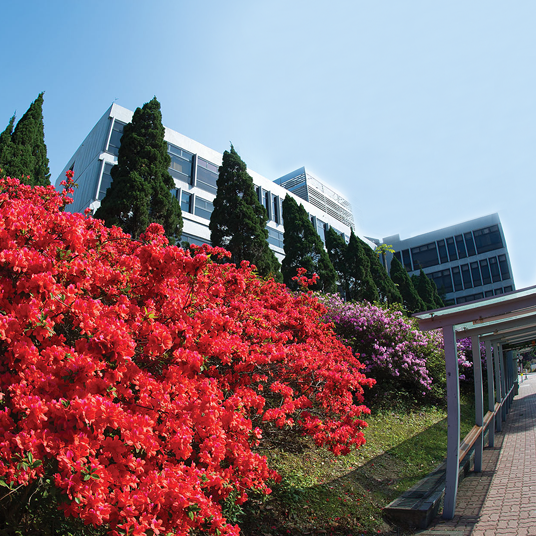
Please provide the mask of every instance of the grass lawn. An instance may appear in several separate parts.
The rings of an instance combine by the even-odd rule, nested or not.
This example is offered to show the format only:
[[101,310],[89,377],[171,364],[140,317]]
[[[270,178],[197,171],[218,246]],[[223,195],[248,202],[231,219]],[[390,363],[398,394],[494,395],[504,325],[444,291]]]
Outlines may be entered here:
[[[226,514],[238,522],[245,536],[308,535],[324,534],[328,535],[397,534],[396,529],[382,521],[382,508],[434,469],[446,458],[447,438],[446,408],[432,407],[413,409],[395,407],[374,411],[367,419],[370,427],[364,432],[368,443],[359,450],[345,456],[336,456],[305,439],[262,452],[269,458],[269,464],[282,475],[282,483],[273,486],[273,493],[267,497],[252,497],[243,508],[231,506]],[[465,436],[474,423],[474,409],[470,401],[462,400],[462,421],[461,438]]]

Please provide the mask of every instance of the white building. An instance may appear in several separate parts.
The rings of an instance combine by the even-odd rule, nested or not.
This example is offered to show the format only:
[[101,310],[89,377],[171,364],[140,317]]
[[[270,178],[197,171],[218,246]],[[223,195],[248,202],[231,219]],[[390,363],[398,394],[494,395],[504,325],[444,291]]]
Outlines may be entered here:
[[[177,132],[166,127],[165,136],[171,160],[170,172],[175,182],[174,195],[180,200],[184,222],[182,239],[195,244],[210,243],[209,222],[215,196],[218,169],[222,162],[221,154]],[[283,240],[282,201],[286,195],[291,195],[305,207],[322,239],[327,228],[332,227],[348,238],[354,223],[350,203],[339,194],[308,174],[302,168],[274,182],[249,169],[260,200],[268,212],[269,220],[267,225],[270,245],[280,260],[284,257]],[[74,212],[82,212],[88,207],[95,211],[99,206],[112,180],[110,170],[116,163],[123,127],[132,120],[133,112],[114,103],[97,123],[72,157],[56,181],[56,188],[68,169],[74,170],[74,180],[78,185],[73,195],[74,202],[68,209]],[[284,179],[303,174],[303,178],[307,177],[310,189],[293,192],[291,188],[286,188]]]

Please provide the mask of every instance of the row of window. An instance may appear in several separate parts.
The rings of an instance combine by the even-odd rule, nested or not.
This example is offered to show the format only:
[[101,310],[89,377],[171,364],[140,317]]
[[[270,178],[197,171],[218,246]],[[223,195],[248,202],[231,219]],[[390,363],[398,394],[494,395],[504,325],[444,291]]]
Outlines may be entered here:
[[186,191],[177,189],[174,192],[175,197],[180,200],[181,210],[186,213],[194,214],[205,219],[210,220],[211,215],[214,207],[212,202]]
[[438,289],[443,289],[447,293],[475,288],[504,280],[510,279],[510,274],[506,255],[499,255],[473,262],[434,272],[427,274],[435,283]]
[[408,271],[412,271],[437,265],[459,260],[502,248],[504,246],[498,225],[495,225],[447,238],[395,253],[396,257],[405,267]]
[[273,221],[278,224],[282,223],[282,209],[281,200],[278,196],[274,195],[270,192],[261,188],[260,186],[256,186],[256,191],[259,202],[263,205],[266,210],[269,220]]
[[470,295],[456,298],[456,304],[461,304],[474,301],[479,299],[491,297],[503,294],[509,292],[513,291],[513,287],[509,285],[502,288],[497,288],[493,290],[489,290],[483,293],[477,293]]

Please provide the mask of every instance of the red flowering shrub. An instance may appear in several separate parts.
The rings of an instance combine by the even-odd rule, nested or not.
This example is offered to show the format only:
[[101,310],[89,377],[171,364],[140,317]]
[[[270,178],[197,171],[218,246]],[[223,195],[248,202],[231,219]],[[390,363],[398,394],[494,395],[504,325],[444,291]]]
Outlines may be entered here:
[[48,187],[29,188],[10,178],[0,180],[0,481],[4,521],[14,522],[9,508],[19,509],[45,488],[57,499],[65,514],[104,528],[112,535],[187,534],[191,529],[217,534],[238,534],[238,528],[225,522],[220,505],[231,493],[243,503],[250,488],[269,492],[266,481],[278,478],[257,450],[265,426],[296,427],[338,454],[363,444],[362,387],[373,383],[360,372],[361,365],[320,319],[325,310],[310,293],[293,294],[272,280],[261,280],[246,262],[238,269],[232,265],[211,262],[211,257],[227,253],[205,246],[193,254],[168,245],[160,225],[152,224],[138,242],[116,229],[108,229],[97,219],[61,211],[69,199]]

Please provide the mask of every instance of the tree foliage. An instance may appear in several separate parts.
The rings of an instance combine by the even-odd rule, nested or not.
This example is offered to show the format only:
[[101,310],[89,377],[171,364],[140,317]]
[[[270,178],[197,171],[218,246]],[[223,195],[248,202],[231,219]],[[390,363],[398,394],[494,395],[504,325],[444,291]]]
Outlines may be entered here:
[[352,229],[347,249],[348,289],[348,299],[351,300],[374,302],[379,300],[378,290],[372,276],[369,259],[365,250],[366,245],[354,234]]
[[299,205],[293,197],[287,195],[283,201],[283,219],[285,224],[284,239],[284,245],[285,257],[282,263],[283,282],[291,289],[297,290],[299,286],[294,279],[299,268],[304,268],[309,278],[316,272],[318,279],[311,289],[326,292],[335,292],[337,275],[320,237],[314,228],[303,205]]
[[328,255],[337,275],[338,284],[342,293],[345,297],[348,295],[349,287],[348,289],[349,279],[347,260],[347,245],[343,236],[337,232],[330,226],[325,233],[325,244]]
[[165,132],[158,100],[154,97],[151,101],[136,109],[131,123],[125,125],[118,154],[118,162],[111,170],[112,182],[94,217],[104,220],[107,226],[116,225],[134,238],[138,238],[151,222],[161,224],[172,243],[182,235],[182,215],[179,201],[170,193],[175,184],[169,172],[170,158],[164,138]]
[[268,243],[268,232],[266,228],[268,217],[266,210],[259,201],[252,178],[247,172],[247,166],[231,144],[231,150],[224,152],[217,182],[217,193],[213,203],[214,207],[210,221],[211,241],[214,246],[226,248],[231,254],[232,260],[238,267],[242,261],[247,261],[255,265],[259,273],[263,276],[274,276],[277,280],[281,278],[280,271],[280,264]]
[[435,284],[425,273],[421,267],[419,276],[412,276],[411,280],[419,296],[426,306],[426,310],[437,309],[443,307],[443,303],[439,295]]
[[11,118],[7,127],[0,136],[0,169],[7,175],[19,178],[25,183],[32,185],[50,185],[49,161],[47,155],[47,150],[44,139],[43,102],[43,92],[36,99],[15,126],[15,115]]
[[415,289],[411,279],[407,272],[400,262],[396,257],[393,257],[391,261],[390,274],[391,278],[398,288],[403,300],[403,304],[406,310],[410,313],[418,312],[426,310],[426,305]]
[[10,178],[0,180],[0,310],[0,489],[4,489],[0,503],[0,523],[14,534],[51,534],[57,527],[44,526],[48,510],[58,506],[67,517],[104,529],[110,536],[153,534],[202,534],[238,535],[238,528],[229,524],[222,515],[222,503],[231,498],[241,504],[251,489],[269,493],[268,480],[279,478],[256,449],[270,430],[293,428],[311,436],[317,444],[342,454],[363,444],[363,386],[374,384],[360,372],[362,366],[322,319],[325,309],[311,293],[293,293],[272,279],[259,278],[250,267],[212,262],[213,258],[228,252],[206,246],[193,253],[169,245],[161,226],[153,223],[136,241],[116,227],[106,228],[101,220],[61,211],[69,199],[49,187],[27,187]]

